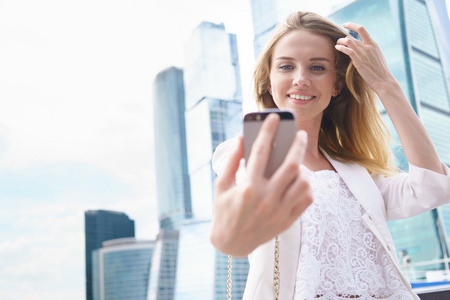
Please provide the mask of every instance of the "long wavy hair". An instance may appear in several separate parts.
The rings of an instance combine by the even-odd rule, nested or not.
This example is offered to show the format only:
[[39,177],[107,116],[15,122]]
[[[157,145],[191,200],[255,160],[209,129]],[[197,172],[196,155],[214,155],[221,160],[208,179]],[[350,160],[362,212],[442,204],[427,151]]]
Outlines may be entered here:
[[[377,173],[387,176],[391,176],[399,172],[393,163],[393,154],[390,148],[390,134],[378,111],[376,103],[378,98],[363,79],[354,66],[349,56],[333,48],[335,59],[335,68],[338,82],[342,83],[343,88],[340,94],[332,98],[328,107],[324,110],[319,137],[319,146],[329,155],[336,160],[357,163],[363,166],[371,173]],[[273,53],[278,41],[288,33],[294,31],[303,30],[326,37],[336,44],[337,40],[348,35],[346,31],[322,16],[309,12],[295,12],[287,17],[286,22],[277,26],[262,52],[256,66],[253,77],[254,81],[254,91],[257,105],[261,108],[278,108],[269,92],[270,82],[270,72]]]

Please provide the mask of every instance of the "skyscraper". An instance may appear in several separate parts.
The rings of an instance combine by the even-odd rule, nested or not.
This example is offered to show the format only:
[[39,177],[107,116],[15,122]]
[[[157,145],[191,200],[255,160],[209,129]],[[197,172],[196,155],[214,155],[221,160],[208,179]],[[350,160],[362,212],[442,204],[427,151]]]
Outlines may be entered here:
[[431,19],[436,35],[436,39],[440,50],[441,58],[444,67],[444,71],[446,75],[447,79],[447,86],[450,86],[450,41],[448,37],[450,36],[450,17],[449,13],[450,9],[450,2],[443,0],[426,0],[426,3],[429,9]]
[[[370,33],[384,53],[390,69],[401,85],[416,112],[426,127],[436,147],[440,157],[443,162],[450,166],[450,102],[448,89],[445,78],[441,58],[429,12],[427,2],[420,0],[381,0],[372,2],[362,1],[355,1],[333,13],[330,18],[338,24],[350,21],[362,24]],[[407,251],[412,263],[412,268],[408,272],[411,279],[425,278],[425,270],[439,269],[443,267],[442,263],[420,267],[414,267],[414,263],[441,259],[448,255],[446,244],[446,228],[450,229],[450,207],[446,205],[437,209],[409,219],[390,222],[389,226],[398,250],[403,249]],[[408,166],[401,148],[394,147],[401,168],[407,170]],[[379,107],[390,130],[398,144],[398,137],[383,108]]]
[[[242,92],[240,80],[239,61],[237,49],[236,36],[226,32],[224,24],[215,24],[208,22],[202,22],[193,32],[185,45],[185,65],[184,74],[186,97],[186,129],[191,187],[193,220],[188,221],[180,228],[179,262],[177,273],[177,280],[176,299],[197,299],[196,294],[204,295],[208,299],[222,299],[226,296],[227,274],[227,257],[214,249],[210,243],[207,231],[212,217],[213,191],[213,183],[215,176],[211,164],[212,155],[216,147],[222,142],[233,137],[241,131],[242,117]],[[248,271],[248,264],[247,259],[235,259],[234,264],[234,280],[233,296],[239,299],[242,295],[244,285]],[[197,266],[194,273],[191,268],[193,264]],[[206,261],[200,261],[203,256]]]
[[185,45],[185,64],[184,75],[186,99],[186,131],[188,151],[189,171],[191,184],[192,206],[193,217],[199,219],[212,219],[212,192],[214,174],[211,168],[211,157],[217,145],[226,140],[235,136],[241,129],[242,107],[240,81],[236,39],[234,35],[226,32],[223,24],[215,24],[203,21],[193,32]]
[[293,12],[295,4],[293,0],[251,0],[251,7],[253,19],[254,39],[254,53],[257,58],[261,52],[271,33],[278,23],[285,20],[288,15]]
[[85,254],[86,276],[86,300],[93,300],[92,271],[92,251],[102,247],[102,242],[118,238],[129,237],[135,237],[135,232],[134,221],[130,219],[126,214],[118,212],[102,210],[90,210],[85,212]]
[[191,217],[191,201],[190,184],[188,171],[186,143],[185,122],[185,103],[183,77],[183,70],[173,67],[171,67],[159,73],[156,77],[153,84],[154,98],[153,102],[154,112],[155,140],[155,152],[156,182],[160,227],[166,229],[178,229],[184,220]]
[[148,287],[148,300],[174,300],[175,284],[176,279],[179,243],[179,234],[178,230],[165,229],[161,229],[157,237],[153,254]]
[[134,238],[122,238],[102,242],[103,247],[93,251],[92,255],[93,277],[93,300],[147,300],[147,295],[149,278],[149,274],[151,267],[152,256],[155,244],[154,241],[149,241],[137,240]]

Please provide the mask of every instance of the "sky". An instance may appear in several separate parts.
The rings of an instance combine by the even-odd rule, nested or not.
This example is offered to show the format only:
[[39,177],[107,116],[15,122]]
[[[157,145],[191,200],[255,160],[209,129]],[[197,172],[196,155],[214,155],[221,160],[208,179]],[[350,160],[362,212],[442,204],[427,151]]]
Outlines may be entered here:
[[[249,96],[251,75],[254,60],[252,23],[249,0],[88,0],[66,1],[56,0],[0,0],[0,281],[0,299],[11,300],[25,299],[66,300],[85,299],[84,266],[84,211],[102,209],[124,212],[136,222],[136,236],[140,239],[154,239],[158,230],[153,152],[152,83],[157,73],[170,66],[183,67],[183,46],[192,31],[201,21],[224,22],[227,31],[237,34],[244,94]],[[338,1],[305,1],[305,8],[324,14]]]

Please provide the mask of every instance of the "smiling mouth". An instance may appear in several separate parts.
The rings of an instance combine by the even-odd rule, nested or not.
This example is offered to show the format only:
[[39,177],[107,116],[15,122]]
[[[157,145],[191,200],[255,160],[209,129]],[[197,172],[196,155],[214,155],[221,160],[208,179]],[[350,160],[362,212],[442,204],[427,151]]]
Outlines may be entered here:
[[291,94],[293,95],[289,95],[289,97],[296,100],[300,100],[307,101],[311,100],[315,98],[315,96],[309,96],[299,95]]

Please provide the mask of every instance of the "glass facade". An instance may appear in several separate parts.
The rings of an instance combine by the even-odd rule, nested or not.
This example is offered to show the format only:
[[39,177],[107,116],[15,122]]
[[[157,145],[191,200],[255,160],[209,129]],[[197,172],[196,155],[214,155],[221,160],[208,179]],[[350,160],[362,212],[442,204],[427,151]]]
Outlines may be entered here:
[[235,36],[226,32],[223,24],[216,24],[208,22],[202,22],[193,32],[187,41],[184,48],[185,58],[184,78],[186,109],[190,109],[196,105],[205,97],[229,100],[240,98],[241,85],[239,79],[239,71],[237,51],[237,45]]
[[152,259],[148,288],[148,293],[147,300],[173,300],[174,298],[175,285],[177,270],[178,249],[179,239],[179,234],[178,230],[162,229],[161,230],[156,239],[154,251]]
[[278,23],[285,20],[287,16],[295,10],[295,1],[289,0],[251,0],[251,5],[253,21],[254,37],[254,49],[255,57],[259,56],[271,33]]
[[[178,263],[175,300],[218,299],[216,300],[226,299],[227,293],[228,267],[228,256],[217,251],[212,245],[209,240],[209,234],[211,223],[209,220],[204,221],[190,220],[183,225],[180,231],[180,249]],[[232,273],[232,299],[242,299],[249,267],[247,258],[233,258]]]
[[203,21],[192,33],[185,46],[185,66],[184,75],[186,98],[186,132],[190,178],[191,184],[192,208],[193,217],[200,220],[207,220],[212,218],[212,203],[214,174],[211,167],[211,157],[217,145],[226,140],[235,136],[241,129],[242,112],[241,89],[237,44],[235,35],[227,33],[223,24],[215,24]]
[[92,255],[93,267],[93,284],[94,300],[147,300],[148,283],[154,245],[154,241],[138,241],[133,238],[123,238],[104,242],[102,248],[93,251]]
[[191,201],[190,184],[188,171],[185,126],[185,100],[184,95],[183,70],[172,67],[161,72],[157,75],[153,85],[154,95],[154,103],[155,149],[155,156],[156,182],[160,227],[166,229],[178,229],[184,220],[191,217]]
[[178,258],[178,266],[176,284],[175,300],[214,299],[214,278],[215,250],[208,238],[209,235],[210,221],[203,221],[189,220],[184,224],[180,230],[180,250]]
[[450,2],[443,0],[425,0],[428,8],[435,33],[436,38],[440,51],[442,63],[447,80],[447,86],[450,87],[450,24],[450,17],[448,12],[450,11]]
[[[192,203],[193,220],[187,220],[180,230],[179,263],[177,272],[176,299],[224,299],[226,294],[227,274],[227,257],[219,253],[214,249],[209,240],[209,228],[212,216],[213,206],[213,184],[215,176],[211,164],[212,155],[216,147],[225,140],[232,138],[242,130],[242,94],[236,36],[226,32],[223,24],[214,24],[203,21],[188,40],[185,47],[185,55],[186,59],[184,74],[186,97],[186,130]],[[248,271],[248,264],[247,259],[237,260],[233,263],[233,296],[241,299]]]
[[135,232],[134,221],[130,219],[126,214],[118,212],[102,210],[91,210],[85,212],[85,254],[86,276],[86,300],[93,300],[92,265],[92,251],[101,248],[104,241],[118,238],[129,237],[135,237]]
[[216,147],[222,142],[233,137],[241,130],[242,110],[242,103],[239,101],[229,101],[217,99],[204,98],[200,103],[190,110],[186,111],[186,119],[188,147],[190,177],[192,198],[193,216],[198,219],[212,219],[212,211],[213,183],[215,176],[211,166],[211,160],[212,154]]
[[[384,54],[391,70],[401,85],[412,105],[427,129],[443,162],[450,166],[450,132],[449,95],[439,51],[436,41],[434,31],[426,2],[421,0],[382,0],[370,2],[364,1],[355,1],[332,14],[330,18],[338,24],[342,24],[350,20],[363,25],[377,42]],[[395,221],[388,224],[397,249],[403,249],[407,251],[413,267],[408,270],[408,276],[412,280],[425,278],[425,270],[443,269],[443,264],[438,264],[414,267],[414,263],[418,263],[440,259],[447,255],[446,236],[446,228],[450,226],[450,209],[446,205],[434,210],[409,219]],[[397,135],[393,126],[381,106],[380,108],[386,122],[393,136],[394,143],[393,147],[401,168],[407,170],[408,166]]]

